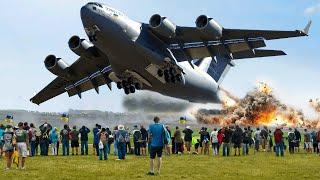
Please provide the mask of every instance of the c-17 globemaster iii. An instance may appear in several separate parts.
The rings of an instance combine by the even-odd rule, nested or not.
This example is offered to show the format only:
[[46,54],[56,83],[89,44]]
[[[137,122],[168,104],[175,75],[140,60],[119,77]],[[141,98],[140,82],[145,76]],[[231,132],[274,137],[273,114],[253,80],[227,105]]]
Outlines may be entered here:
[[99,94],[99,87],[106,84],[111,91],[111,82],[117,83],[117,89],[122,89],[127,94],[133,93],[137,90],[150,90],[169,96],[187,100],[191,102],[210,103],[220,103],[218,93],[220,84],[229,68],[234,66],[234,60],[241,59],[286,55],[283,51],[260,49],[266,46],[265,40],[269,40],[293,37],[307,36],[311,23],[310,21],[303,30],[285,31],[261,30],[229,29],[223,27],[210,17],[202,15],[197,18],[194,27],[185,27],[176,25],[167,18],[157,14],[151,16],[148,24],[134,21],[116,9],[100,3],[90,2],[81,8],[81,17],[85,32],[89,36],[89,41],[76,36],[71,37],[68,43],[71,50],[80,57],[71,65],[51,54],[45,58],[44,64],[49,71],[58,77],[30,100],[37,105],[65,92],[70,96],[78,95],[81,99],[81,93],[93,89]]

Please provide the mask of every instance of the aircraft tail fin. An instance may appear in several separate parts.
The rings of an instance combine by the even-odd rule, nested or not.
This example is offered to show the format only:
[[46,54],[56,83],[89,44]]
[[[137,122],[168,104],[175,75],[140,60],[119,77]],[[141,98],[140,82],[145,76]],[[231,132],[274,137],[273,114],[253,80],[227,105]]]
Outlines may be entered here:
[[230,58],[222,57],[224,56],[217,56],[213,57],[207,57],[202,59],[197,62],[198,67],[202,70],[206,72],[219,84],[221,83],[228,71],[229,71],[230,67],[234,66]]

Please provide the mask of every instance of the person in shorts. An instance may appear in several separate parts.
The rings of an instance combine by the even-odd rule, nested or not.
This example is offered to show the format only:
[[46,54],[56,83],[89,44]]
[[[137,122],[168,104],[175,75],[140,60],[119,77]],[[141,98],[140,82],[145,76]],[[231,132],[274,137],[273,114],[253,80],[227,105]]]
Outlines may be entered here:
[[234,133],[233,131],[232,138],[232,142],[234,145],[234,155],[235,157],[238,153],[238,156],[240,156],[240,151],[243,140],[243,131],[237,124]]
[[141,138],[141,154],[142,156],[146,156],[146,149],[147,145],[148,133],[146,129],[145,129],[143,125],[140,126]]
[[71,146],[72,150],[72,155],[74,155],[74,151],[76,151],[76,155],[78,155],[79,147],[79,131],[76,130],[76,126],[73,126],[73,130],[70,133]]
[[24,126],[22,122],[19,122],[18,124],[18,128],[20,128],[15,131],[16,146],[19,154],[19,169],[25,169],[25,161],[27,157],[29,154],[29,138],[28,134],[26,130],[24,130]]
[[12,128],[11,125],[7,125],[7,126],[3,135],[3,150],[5,154],[6,160],[6,170],[9,170],[11,168],[12,164],[12,158],[14,150],[14,133]]
[[186,148],[188,153],[190,154],[191,150],[192,142],[192,136],[193,132],[191,128],[189,127],[191,126],[187,126],[183,131],[184,135],[184,140]]
[[148,173],[148,175],[155,175],[154,170],[154,160],[157,155],[158,158],[158,172],[160,175],[160,171],[162,160],[162,152],[164,145],[165,132],[164,125],[163,125],[159,123],[160,119],[159,117],[155,117],[154,120],[154,124],[150,125],[149,128],[149,133],[150,151],[150,170]]

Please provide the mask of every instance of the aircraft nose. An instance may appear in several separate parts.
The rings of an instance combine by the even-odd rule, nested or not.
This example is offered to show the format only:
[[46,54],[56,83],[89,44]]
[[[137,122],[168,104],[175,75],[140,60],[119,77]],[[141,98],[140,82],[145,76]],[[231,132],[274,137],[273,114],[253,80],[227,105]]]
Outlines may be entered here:
[[91,11],[88,6],[89,5],[86,5],[82,7],[80,11],[81,19],[84,20],[88,20],[90,16],[90,11]]

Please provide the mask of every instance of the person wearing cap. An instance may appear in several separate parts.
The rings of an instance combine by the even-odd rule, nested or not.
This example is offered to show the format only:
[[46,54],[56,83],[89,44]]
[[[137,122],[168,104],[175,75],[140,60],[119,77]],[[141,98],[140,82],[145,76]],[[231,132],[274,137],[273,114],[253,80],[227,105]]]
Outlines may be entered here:
[[15,137],[17,145],[17,149],[19,154],[19,168],[21,169],[25,169],[25,161],[28,155],[29,150],[29,139],[27,131],[22,128],[24,127],[22,122],[19,122],[18,124],[18,128],[19,128],[15,133]]
[[79,145],[79,131],[77,131],[76,126],[73,126],[73,130],[70,133],[71,146],[72,150],[72,155],[74,155],[74,151],[76,151],[76,155],[78,155]]
[[191,150],[192,138],[193,131],[191,130],[190,126],[187,126],[183,131],[184,135],[185,133],[184,138],[184,140],[186,148],[188,153],[190,154]]
[[118,131],[116,133],[116,137],[118,153],[118,159],[116,160],[124,160],[126,155],[126,144],[129,140],[130,141],[129,135],[127,131],[125,129],[123,125],[119,125],[118,127]]
[[3,150],[5,154],[6,160],[6,170],[9,170],[11,168],[12,164],[12,158],[14,150],[14,146],[15,146],[14,142],[15,136],[11,125],[7,125],[3,136],[4,144],[3,146]]
[[81,155],[88,155],[88,134],[90,133],[90,129],[85,126],[82,126],[80,130],[79,131],[79,132],[81,136],[80,138],[81,142]]

